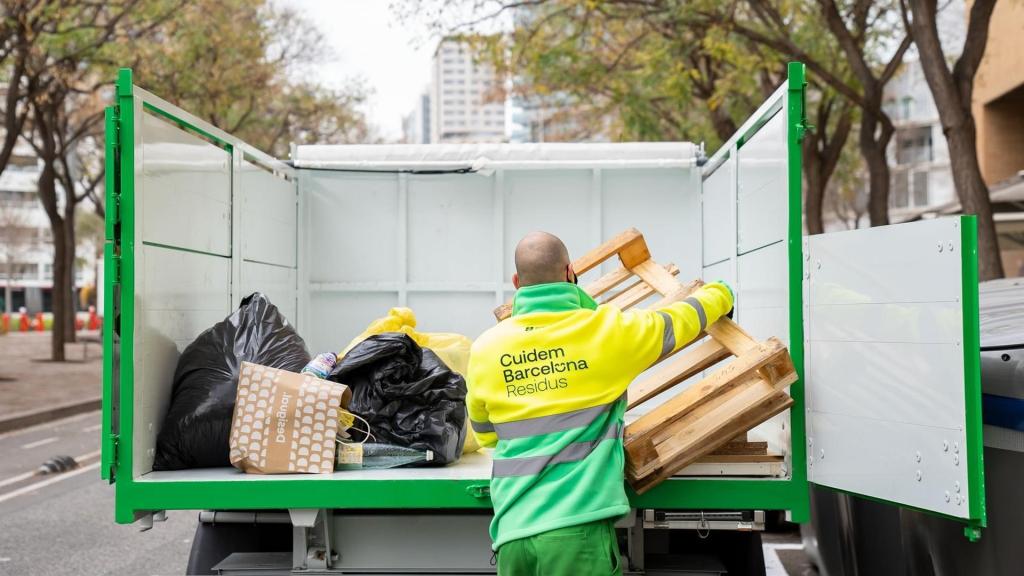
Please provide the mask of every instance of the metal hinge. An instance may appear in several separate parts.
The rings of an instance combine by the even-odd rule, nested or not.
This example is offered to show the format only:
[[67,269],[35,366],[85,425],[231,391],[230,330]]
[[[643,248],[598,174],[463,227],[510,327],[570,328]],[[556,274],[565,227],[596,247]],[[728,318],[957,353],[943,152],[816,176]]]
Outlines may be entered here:
[[113,259],[113,267],[114,275],[113,284],[120,284],[122,280],[122,260],[120,256],[115,256]]
[[110,456],[108,475],[109,480],[112,484],[115,480],[115,473],[117,469],[118,459],[119,436],[115,434],[109,434],[105,436],[106,451]]

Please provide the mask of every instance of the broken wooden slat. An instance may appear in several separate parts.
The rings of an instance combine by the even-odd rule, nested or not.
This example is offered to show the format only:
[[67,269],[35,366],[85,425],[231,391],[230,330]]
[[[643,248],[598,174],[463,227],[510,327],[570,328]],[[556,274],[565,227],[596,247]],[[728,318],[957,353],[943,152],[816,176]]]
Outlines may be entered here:
[[751,428],[784,410],[793,403],[792,398],[759,378],[755,378],[746,384],[737,387],[713,404],[704,414],[676,421],[666,433],[674,432],[650,450],[655,455],[642,464],[634,460],[627,465],[627,475],[633,488],[639,493],[643,493],[707,453],[728,442],[738,431]]
[[696,459],[695,462],[715,463],[756,462],[780,462],[784,461],[783,455],[773,454],[722,454],[715,452]]
[[779,340],[772,338],[758,345],[750,351],[691,387],[641,417],[625,428],[625,443],[638,442],[651,435],[660,427],[678,418],[687,411],[736,385],[743,379],[754,373],[763,365],[775,359],[788,355],[785,348]]
[[596,299],[616,286],[633,276],[633,272],[624,267],[619,267],[618,269],[603,276],[597,280],[587,285],[583,288],[590,296]]
[[582,275],[613,255],[618,255],[624,267],[631,269],[642,262],[649,260],[651,256],[641,233],[633,227],[607,241],[597,248],[587,253],[573,262],[573,267],[577,275]]
[[716,449],[712,454],[717,455],[760,455],[767,454],[768,444],[766,441],[749,442],[750,441],[737,441],[733,439]]
[[668,294],[679,289],[680,283],[670,274],[663,268],[651,260],[647,260],[631,268],[640,278],[660,294]]
[[656,372],[638,384],[630,387],[627,393],[627,410],[631,409],[679,383],[695,375],[722,360],[730,356],[729,351],[716,341],[711,338],[696,346],[688,349],[685,354],[675,359],[670,363],[659,367]]
[[[602,302],[623,310],[627,310],[656,293],[656,290],[641,279],[632,284],[620,293]],[[668,264],[665,271],[672,276],[678,275],[679,270],[674,264]]]

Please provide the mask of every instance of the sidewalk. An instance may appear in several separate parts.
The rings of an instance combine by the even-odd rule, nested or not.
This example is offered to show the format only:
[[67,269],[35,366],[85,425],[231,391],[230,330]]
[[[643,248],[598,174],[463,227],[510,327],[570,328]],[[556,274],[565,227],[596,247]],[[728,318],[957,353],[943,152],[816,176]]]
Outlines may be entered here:
[[[0,337],[0,420],[13,414],[34,411],[99,398],[101,394],[102,348],[96,342],[68,344],[66,348],[67,362],[57,363],[50,361],[50,333],[10,333]],[[78,333],[94,340],[99,336],[97,332],[84,331]]]

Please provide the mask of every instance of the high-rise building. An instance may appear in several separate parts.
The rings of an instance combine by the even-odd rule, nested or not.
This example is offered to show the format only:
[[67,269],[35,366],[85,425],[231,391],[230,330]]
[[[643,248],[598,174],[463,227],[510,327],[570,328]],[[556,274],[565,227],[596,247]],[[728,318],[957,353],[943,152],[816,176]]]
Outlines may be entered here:
[[432,66],[432,82],[430,98],[430,142],[435,143],[487,142],[501,142],[505,140],[505,111],[504,88],[492,65],[476,61],[470,43],[456,39],[446,38],[440,42],[434,54]]
[[417,103],[411,112],[403,118],[403,124],[404,142],[408,144],[429,144],[431,141],[431,100],[429,90],[425,90],[417,99]]

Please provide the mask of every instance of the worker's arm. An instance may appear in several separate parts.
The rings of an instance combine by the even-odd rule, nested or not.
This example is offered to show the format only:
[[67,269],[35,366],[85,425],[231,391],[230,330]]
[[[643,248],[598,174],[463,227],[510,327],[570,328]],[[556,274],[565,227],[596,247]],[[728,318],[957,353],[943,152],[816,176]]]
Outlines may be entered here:
[[731,289],[723,282],[713,282],[705,285],[683,300],[656,310],[636,310],[622,313],[623,335],[632,342],[634,369],[638,374],[663,357],[690,343],[710,324],[729,313],[733,306],[734,298]]
[[496,445],[498,439],[493,426],[489,419],[489,414],[485,403],[478,393],[482,387],[484,374],[478,374],[482,371],[475,364],[471,352],[467,375],[467,396],[466,401],[470,427],[479,444],[484,447],[492,447]]

